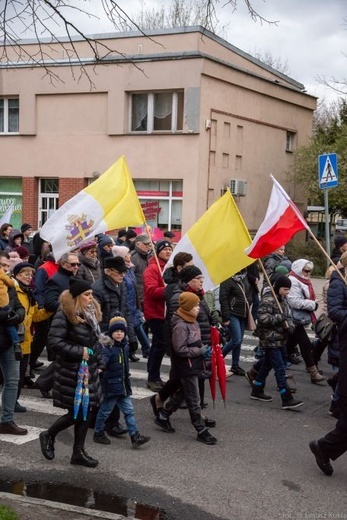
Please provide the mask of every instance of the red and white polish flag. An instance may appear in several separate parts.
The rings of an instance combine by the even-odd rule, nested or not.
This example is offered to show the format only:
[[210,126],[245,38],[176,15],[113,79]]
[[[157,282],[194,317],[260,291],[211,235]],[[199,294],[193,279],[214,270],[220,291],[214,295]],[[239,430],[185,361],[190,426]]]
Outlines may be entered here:
[[297,232],[306,229],[310,229],[299,210],[282,187],[271,174],[270,176],[273,182],[273,186],[265,218],[258,230],[250,246],[245,249],[246,256],[257,259],[272,253],[282,245],[285,245]]

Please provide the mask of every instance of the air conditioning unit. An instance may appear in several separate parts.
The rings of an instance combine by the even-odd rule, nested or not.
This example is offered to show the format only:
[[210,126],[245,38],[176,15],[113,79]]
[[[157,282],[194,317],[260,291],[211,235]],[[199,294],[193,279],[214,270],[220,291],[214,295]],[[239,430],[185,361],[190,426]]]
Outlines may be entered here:
[[230,182],[230,190],[233,195],[238,196],[244,196],[246,195],[247,187],[247,182],[246,180],[236,179],[231,179]]

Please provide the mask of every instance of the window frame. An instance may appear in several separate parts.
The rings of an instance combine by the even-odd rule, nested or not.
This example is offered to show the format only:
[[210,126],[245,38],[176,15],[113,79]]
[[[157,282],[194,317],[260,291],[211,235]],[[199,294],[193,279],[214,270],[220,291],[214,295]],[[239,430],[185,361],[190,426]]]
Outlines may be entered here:
[[285,151],[289,153],[293,153],[296,147],[295,145],[296,143],[296,132],[291,131],[287,130],[286,133],[286,138]]
[[[129,107],[130,105],[129,116],[129,133],[134,134],[162,134],[183,133],[184,91],[182,88],[177,90],[169,90],[147,91],[130,92],[130,100]],[[171,128],[167,130],[154,130],[154,99],[156,94],[167,94],[169,93],[172,95]],[[133,108],[134,104],[133,101],[135,95],[147,95],[147,130],[140,130],[132,129]],[[178,106],[179,108],[179,94],[183,94],[182,113],[182,129],[177,129],[179,117]]]
[[[3,132],[0,128],[0,136],[3,135],[18,135],[19,133],[19,109],[20,111],[19,102],[19,97],[14,96],[6,97],[2,96],[1,95],[0,100],[4,102],[3,109],[3,128],[4,126]],[[9,121],[10,113],[9,102],[14,100],[18,100],[18,126],[17,130],[13,131],[9,131]]]

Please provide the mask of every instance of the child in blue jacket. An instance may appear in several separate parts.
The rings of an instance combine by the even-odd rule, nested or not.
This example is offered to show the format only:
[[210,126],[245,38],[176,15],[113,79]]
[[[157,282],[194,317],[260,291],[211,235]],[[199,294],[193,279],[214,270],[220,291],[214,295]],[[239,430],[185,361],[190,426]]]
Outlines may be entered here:
[[116,404],[124,416],[133,447],[136,448],[146,443],[150,440],[150,436],[144,436],[139,433],[136,422],[131,396],[132,392],[129,374],[129,346],[126,337],[127,332],[126,321],[123,317],[117,316],[110,320],[108,333],[109,337],[104,341],[99,343],[98,348],[100,349],[106,369],[102,374],[101,381],[104,398],[97,415],[94,431],[93,441],[102,444],[110,444],[110,440],[105,433],[105,422]]

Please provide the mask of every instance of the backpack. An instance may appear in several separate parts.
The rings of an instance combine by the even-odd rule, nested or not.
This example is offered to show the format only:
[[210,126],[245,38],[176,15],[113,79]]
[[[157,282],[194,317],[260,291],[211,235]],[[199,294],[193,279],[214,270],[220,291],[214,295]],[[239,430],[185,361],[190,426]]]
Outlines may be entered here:
[[330,342],[336,329],[336,324],[326,314],[322,313],[315,322],[314,327],[314,331],[316,335],[321,341],[326,342]]

